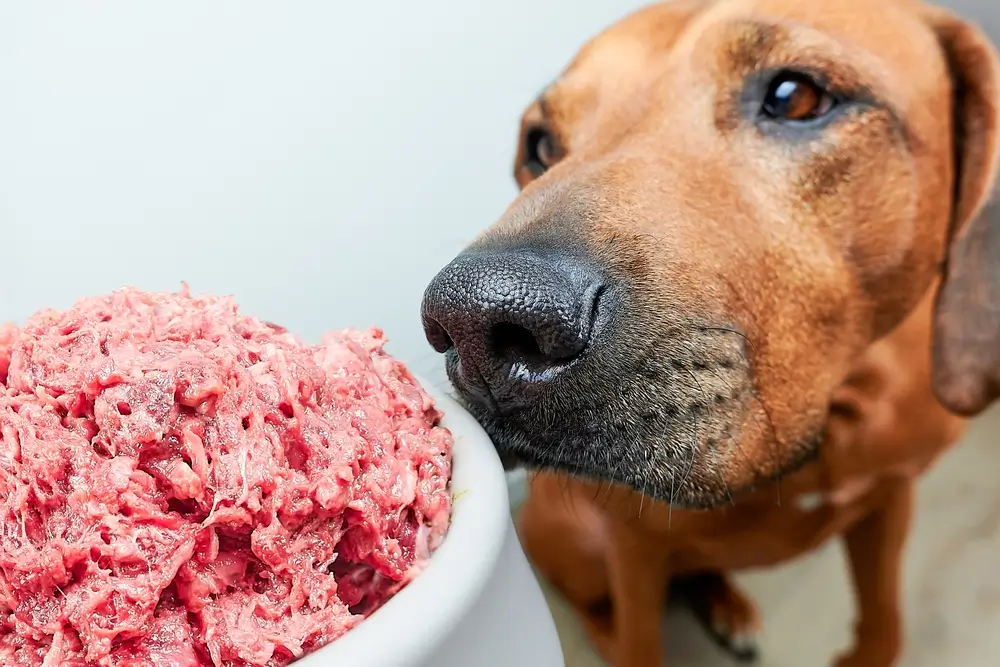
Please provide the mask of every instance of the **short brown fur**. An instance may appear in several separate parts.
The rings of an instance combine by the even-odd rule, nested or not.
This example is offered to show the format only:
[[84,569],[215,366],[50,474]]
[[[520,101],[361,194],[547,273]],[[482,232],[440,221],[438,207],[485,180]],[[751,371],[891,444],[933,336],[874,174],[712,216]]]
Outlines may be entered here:
[[[655,667],[661,664],[659,622],[669,583],[685,580],[695,609],[728,642],[759,623],[754,607],[727,577],[731,571],[782,563],[839,536],[846,545],[859,603],[855,645],[835,663],[840,667],[888,667],[896,663],[905,637],[900,602],[901,563],[912,511],[914,480],[961,436],[964,416],[982,411],[1000,393],[1000,226],[985,206],[996,172],[997,62],[993,48],[976,29],[945,12],[911,0],[816,2],[789,0],[681,0],[639,11],[593,40],[545,95],[546,115],[536,103],[525,115],[525,130],[543,124],[558,138],[560,162],[538,179],[518,157],[519,200],[489,234],[516,233],[569,200],[586,202],[588,225],[580,230],[595,253],[611,254],[651,304],[736,323],[749,341],[754,401],[732,373],[714,388],[720,408],[703,411],[699,457],[687,472],[723,505],[704,512],[653,501],[632,490],[546,471],[535,474],[521,520],[520,535],[532,561],[575,605],[594,643],[614,667]],[[772,64],[814,67],[877,102],[823,136],[774,152],[746,127],[736,99],[744,77]],[[712,454],[726,433],[738,438],[736,455]],[[724,348],[715,353],[725,374],[734,367]],[[816,429],[824,436],[817,452],[806,446]],[[796,460],[816,458],[793,472]],[[784,473],[780,483],[762,481]]]

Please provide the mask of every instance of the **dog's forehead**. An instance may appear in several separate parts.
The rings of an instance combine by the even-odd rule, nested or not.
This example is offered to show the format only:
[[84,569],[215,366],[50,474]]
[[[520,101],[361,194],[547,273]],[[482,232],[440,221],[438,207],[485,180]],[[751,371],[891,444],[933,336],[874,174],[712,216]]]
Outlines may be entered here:
[[560,78],[547,91],[547,97],[559,99],[559,113],[571,122],[597,99],[650,84],[670,59],[679,52],[690,56],[680,60],[704,71],[716,65],[734,70],[739,69],[738,55],[746,60],[763,59],[765,49],[776,47],[792,60],[797,51],[823,55],[829,62],[853,68],[868,76],[895,105],[904,110],[937,90],[944,73],[940,52],[923,17],[924,5],[913,0],[839,0],[835,3],[812,0],[677,0],[645,8],[620,21],[587,43]]

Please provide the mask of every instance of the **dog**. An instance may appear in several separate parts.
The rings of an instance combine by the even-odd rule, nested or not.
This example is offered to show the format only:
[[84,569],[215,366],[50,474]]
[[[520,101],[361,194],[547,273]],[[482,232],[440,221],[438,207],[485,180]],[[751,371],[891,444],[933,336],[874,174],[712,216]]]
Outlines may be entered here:
[[801,0],[676,0],[638,11],[596,37],[528,108],[522,121],[514,174],[522,191],[506,212],[430,282],[422,303],[423,326],[461,400],[486,428],[506,465],[523,465],[534,472],[518,530],[531,561],[572,602],[596,648],[616,667],[660,666],[659,620],[669,591],[681,593],[716,638],[738,656],[751,657],[759,612],[731,578],[732,571],[782,563],[839,536],[845,545],[857,598],[855,642],[835,663],[840,667],[887,667],[896,663],[904,641],[899,579],[914,502],[914,481],[960,437],[966,419],[983,411],[1000,393],[1000,218],[987,206],[997,173],[999,63],[995,48],[976,27],[941,9],[913,0],[813,2]]

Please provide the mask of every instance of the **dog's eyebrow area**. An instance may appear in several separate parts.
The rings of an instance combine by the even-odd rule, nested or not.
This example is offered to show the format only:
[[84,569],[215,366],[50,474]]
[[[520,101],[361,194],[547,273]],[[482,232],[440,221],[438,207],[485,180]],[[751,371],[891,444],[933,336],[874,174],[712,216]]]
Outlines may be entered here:
[[744,19],[722,23],[713,36],[716,41],[717,65],[719,70],[740,80],[765,71],[794,70],[814,75],[832,90],[882,106],[887,106],[875,89],[871,76],[866,76],[854,62],[857,58],[855,51],[831,36],[808,26],[789,22],[766,22]]
[[539,120],[546,121],[555,125],[571,121],[566,115],[565,105],[560,103],[563,79],[561,78],[553,81],[544,88],[534,100],[526,115],[530,116]]

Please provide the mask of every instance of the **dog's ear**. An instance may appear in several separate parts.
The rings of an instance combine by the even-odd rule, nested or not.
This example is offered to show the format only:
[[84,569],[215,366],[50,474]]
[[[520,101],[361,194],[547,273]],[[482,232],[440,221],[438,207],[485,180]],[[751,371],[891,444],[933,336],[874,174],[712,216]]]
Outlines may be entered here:
[[1000,122],[1000,60],[992,43],[979,29],[944,11],[931,10],[930,22],[943,48],[951,73],[954,98],[952,123],[954,135],[954,198],[944,274],[935,305],[933,355],[933,386],[939,401],[947,408],[959,414],[970,416],[979,413],[1000,396],[1000,207],[989,203],[997,173],[998,129]]

